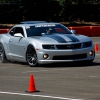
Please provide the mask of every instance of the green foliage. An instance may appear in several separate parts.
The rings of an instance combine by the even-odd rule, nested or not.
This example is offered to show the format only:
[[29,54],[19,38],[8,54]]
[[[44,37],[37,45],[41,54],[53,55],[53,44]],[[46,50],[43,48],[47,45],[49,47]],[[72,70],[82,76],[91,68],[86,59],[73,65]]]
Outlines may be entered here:
[[[87,8],[86,7],[87,4],[89,4],[98,3],[100,0],[0,0],[0,23],[5,21],[5,22],[9,23],[10,22],[14,23],[19,22],[23,20],[46,20],[58,22],[56,21],[69,21],[82,20],[86,20],[91,18],[91,19],[95,18],[93,14],[93,13],[97,11],[93,11],[92,6],[91,9],[87,6]],[[98,12],[99,15],[95,15],[99,18],[98,19],[100,18],[99,9]],[[86,4],[85,6],[79,5],[81,4]],[[84,11],[85,7],[86,8],[86,12],[85,10]],[[75,10],[74,8],[75,6]],[[90,12],[91,10],[91,14]],[[85,11],[86,13],[85,15]],[[5,16],[6,15],[8,16]],[[88,16],[90,17],[87,17]]]

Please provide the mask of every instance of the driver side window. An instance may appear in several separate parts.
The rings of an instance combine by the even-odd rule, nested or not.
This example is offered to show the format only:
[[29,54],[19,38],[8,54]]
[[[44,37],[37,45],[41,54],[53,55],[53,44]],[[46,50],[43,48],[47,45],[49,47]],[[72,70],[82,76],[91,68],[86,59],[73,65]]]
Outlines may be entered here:
[[16,27],[14,28],[8,33],[12,36],[14,36],[14,34],[19,33],[21,33],[24,37],[24,33],[22,28],[20,27]]
[[20,27],[16,27],[14,33],[14,34],[19,33],[21,33],[24,37],[24,33],[22,28]]

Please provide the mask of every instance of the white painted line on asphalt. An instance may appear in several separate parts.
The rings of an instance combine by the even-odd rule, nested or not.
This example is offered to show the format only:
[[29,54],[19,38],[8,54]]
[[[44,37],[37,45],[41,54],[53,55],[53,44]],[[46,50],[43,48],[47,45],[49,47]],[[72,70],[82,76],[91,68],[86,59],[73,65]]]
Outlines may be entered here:
[[53,96],[41,95],[28,94],[20,93],[8,92],[6,92],[0,91],[0,94],[9,94],[16,95],[25,96],[38,97],[49,98],[54,99],[67,100],[84,100],[82,99],[74,99],[70,98],[58,97]]
[[36,71],[26,71],[21,73],[24,73],[35,72],[40,72],[49,71],[47,70],[40,70]]
[[43,70],[31,71],[27,71],[21,73],[26,73],[35,72],[39,72],[50,71],[61,70],[68,70],[68,68],[66,69],[55,69],[49,70],[51,69],[47,70]]
[[88,76],[91,77],[100,77],[100,75],[95,75],[97,76]]

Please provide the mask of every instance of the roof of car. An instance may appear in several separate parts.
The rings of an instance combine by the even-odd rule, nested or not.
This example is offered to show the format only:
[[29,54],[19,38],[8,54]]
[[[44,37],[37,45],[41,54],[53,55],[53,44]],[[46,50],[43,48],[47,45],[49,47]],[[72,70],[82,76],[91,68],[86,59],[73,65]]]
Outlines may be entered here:
[[20,26],[30,26],[41,25],[45,25],[50,24],[48,25],[55,24],[59,24],[61,23],[52,22],[40,21],[22,21],[24,22],[19,22],[21,23],[16,25],[13,27]]

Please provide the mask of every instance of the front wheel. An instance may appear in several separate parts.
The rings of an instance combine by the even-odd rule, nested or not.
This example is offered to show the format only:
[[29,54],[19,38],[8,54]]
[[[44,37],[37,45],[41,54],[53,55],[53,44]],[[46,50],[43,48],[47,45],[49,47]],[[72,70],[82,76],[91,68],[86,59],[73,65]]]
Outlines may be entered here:
[[38,61],[36,52],[33,47],[34,46],[29,46],[26,53],[26,60],[27,62],[30,66],[31,67],[37,66],[38,65]]
[[94,59],[92,60],[87,60],[87,63],[90,64],[92,63]]
[[7,59],[5,53],[4,48],[2,44],[0,44],[0,62],[3,63],[7,62]]
[[93,61],[94,59],[90,60],[83,61],[83,64],[88,65],[92,65],[93,63]]

